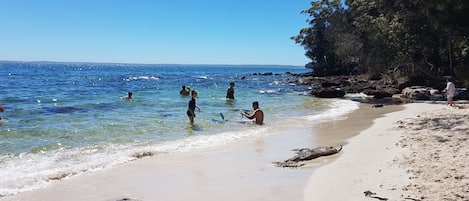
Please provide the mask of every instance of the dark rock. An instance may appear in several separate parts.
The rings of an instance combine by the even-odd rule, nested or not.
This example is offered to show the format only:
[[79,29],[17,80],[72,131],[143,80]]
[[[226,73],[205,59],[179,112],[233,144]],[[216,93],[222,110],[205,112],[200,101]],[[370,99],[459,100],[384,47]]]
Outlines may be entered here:
[[380,99],[388,97],[392,97],[393,94],[387,92],[383,90],[376,90],[373,95],[374,98],[376,99]]
[[322,83],[321,82],[321,87],[326,88],[333,87],[337,87],[341,86],[341,83],[339,82],[334,82],[326,81]]
[[316,91],[313,91],[312,94],[317,97],[322,98],[341,98],[345,96],[346,92],[342,90],[338,89],[328,88],[324,88]]
[[456,94],[454,98],[454,100],[469,100],[469,92],[467,90],[463,89],[464,90],[459,89]]
[[252,75],[268,76],[270,76],[274,74],[272,72],[268,72],[266,73],[253,73]]

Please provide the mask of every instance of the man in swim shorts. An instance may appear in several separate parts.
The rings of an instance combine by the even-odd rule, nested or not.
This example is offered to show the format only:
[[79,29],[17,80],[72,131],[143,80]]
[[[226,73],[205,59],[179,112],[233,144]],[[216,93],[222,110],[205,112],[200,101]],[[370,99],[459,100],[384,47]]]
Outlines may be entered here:
[[255,119],[255,123],[262,126],[264,118],[264,114],[262,110],[259,107],[259,103],[256,101],[252,103],[252,106],[254,110],[252,114],[250,114],[244,111],[241,111],[241,114],[249,119]]

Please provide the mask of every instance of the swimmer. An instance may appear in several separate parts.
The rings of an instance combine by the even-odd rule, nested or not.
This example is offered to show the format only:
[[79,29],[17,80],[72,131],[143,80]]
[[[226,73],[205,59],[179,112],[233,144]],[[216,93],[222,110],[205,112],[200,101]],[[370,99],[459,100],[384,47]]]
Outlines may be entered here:
[[132,98],[133,93],[130,91],[129,91],[127,96],[123,96],[122,99],[129,100],[133,99]]
[[259,125],[263,125],[264,115],[263,111],[259,108],[259,103],[256,101],[252,103],[252,106],[254,110],[252,114],[250,114],[244,111],[241,111],[241,114],[249,119],[255,119],[255,123]]

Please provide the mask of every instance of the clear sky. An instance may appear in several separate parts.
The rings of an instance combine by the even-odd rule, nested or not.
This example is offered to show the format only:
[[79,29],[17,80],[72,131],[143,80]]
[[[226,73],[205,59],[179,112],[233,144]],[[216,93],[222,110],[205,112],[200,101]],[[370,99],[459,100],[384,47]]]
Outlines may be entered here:
[[253,64],[304,65],[310,60],[304,56],[304,49],[289,38],[298,34],[300,29],[308,26],[306,22],[307,16],[299,12],[310,7],[310,0],[0,0],[0,60],[27,61],[94,62],[164,64]]

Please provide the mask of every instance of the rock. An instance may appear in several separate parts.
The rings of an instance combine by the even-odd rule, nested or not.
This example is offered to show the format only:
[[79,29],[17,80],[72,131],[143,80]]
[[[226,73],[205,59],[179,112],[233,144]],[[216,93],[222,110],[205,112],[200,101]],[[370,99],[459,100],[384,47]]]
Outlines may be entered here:
[[313,95],[320,98],[341,98],[345,96],[345,91],[339,89],[329,88],[324,88],[312,92]]
[[469,92],[465,89],[458,89],[454,98],[454,100],[469,100]]
[[275,75],[271,72],[266,72],[268,73],[253,73],[252,75],[267,76]]
[[383,90],[376,90],[373,95],[373,98],[378,99],[380,99],[388,97],[392,97],[393,94],[385,91]]
[[433,90],[432,88],[419,86],[413,86],[411,87],[407,87],[402,90],[402,97],[404,98],[418,100],[430,100],[431,94],[431,92],[429,91]]

